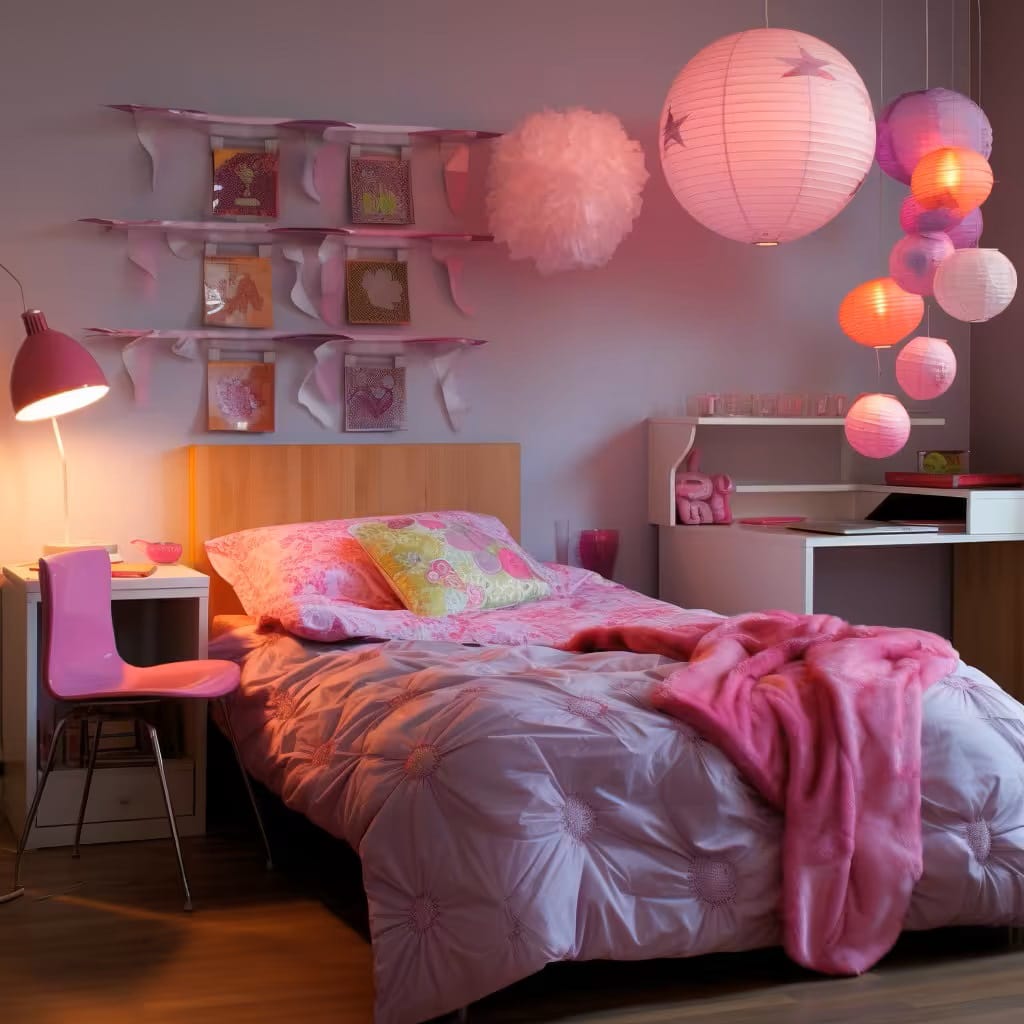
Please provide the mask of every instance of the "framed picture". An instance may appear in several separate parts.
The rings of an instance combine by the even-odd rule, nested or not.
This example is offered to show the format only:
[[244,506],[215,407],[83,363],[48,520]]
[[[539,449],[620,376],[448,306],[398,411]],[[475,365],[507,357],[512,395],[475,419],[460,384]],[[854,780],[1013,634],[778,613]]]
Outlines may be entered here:
[[349,186],[351,205],[351,219],[354,224],[408,225],[414,223],[411,183],[411,163],[409,159],[395,156],[352,156],[349,162]]
[[271,263],[269,256],[217,255],[208,250],[204,258],[204,323],[208,325],[253,328],[268,328],[273,326],[272,284]]
[[247,358],[213,358],[220,355],[212,349],[207,373],[208,391],[208,431],[273,432],[275,425],[275,365],[270,352],[263,359]]
[[352,324],[370,324],[385,325],[408,324],[411,318],[409,296],[407,264],[403,261],[351,259],[346,261],[347,320]]
[[344,430],[349,431],[393,431],[406,429],[406,367],[399,358],[346,355],[344,374]]
[[276,219],[278,212],[279,157],[275,140],[269,140],[265,147],[247,149],[216,146],[212,149],[212,211],[215,216],[239,218]]

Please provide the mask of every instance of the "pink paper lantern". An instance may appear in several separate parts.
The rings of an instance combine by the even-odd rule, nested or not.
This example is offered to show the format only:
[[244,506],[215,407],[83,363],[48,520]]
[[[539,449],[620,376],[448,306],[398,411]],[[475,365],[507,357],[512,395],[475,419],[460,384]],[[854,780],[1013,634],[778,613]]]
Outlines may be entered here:
[[983,110],[967,96],[944,88],[934,88],[906,93],[891,101],[883,110],[878,123],[876,154],[882,171],[892,177],[909,185],[914,169],[923,156],[936,149],[953,146],[974,150],[987,158],[992,151],[992,128]]
[[895,367],[896,378],[905,393],[911,398],[917,400],[931,400],[945,393],[955,380],[957,364],[954,352],[946,340],[919,335],[906,344],[897,357]]
[[955,251],[953,244],[944,232],[929,234],[911,234],[898,241],[891,250],[889,260],[890,275],[899,287],[908,292],[924,296],[932,294],[934,274],[941,262]]
[[983,229],[983,215],[980,207],[965,215],[959,224],[949,229],[947,233],[955,249],[974,248],[978,246]]
[[861,396],[853,404],[847,414],[844,427],[845,436],[853,449],[866,457],[880,459],[890,457],[898,452],[905,446],[910,434],[910,417],[901,402],[892,395],[875,393]]
[[759,28],[730,35],[704,48],[682,69],[669,90],[659,121],[661,162],[668,183],[677,200],[697,221],[726,238],[762,245],[775,245],[803,237],[829,222],[846,206],[870,170],[875,148],[874,119],[869,95],[857,71],[841,53],[818,38],[789,29]]
[[957,211],[948,208],[924,209],[912,194],[908,194],[902,201],[899,218],[901,227],[906,234],[924,234],[938,232],[950,232],[967,219]]

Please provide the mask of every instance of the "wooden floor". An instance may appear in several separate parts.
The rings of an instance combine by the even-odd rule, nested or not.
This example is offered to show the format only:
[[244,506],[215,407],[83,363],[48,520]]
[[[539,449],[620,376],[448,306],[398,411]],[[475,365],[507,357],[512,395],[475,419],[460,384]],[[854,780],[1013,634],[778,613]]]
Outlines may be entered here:
[[[12,1024],[365,1024],[372,1020],[371,960],[358,888],[358,869],[337,846],[287,858],[283,869],[268,875],[249,836],[190,840],[186,850],[197,909],[191,916],[181,911],[172,851],[167,842],[86,847],[79,862],[66,850],[35,851],[26,858],[27,897],[0,908],[0,1022]],[[778,952],[657,963],[560,965],[470,1008],[471,1023],[572,1021],[593,1024],[652,1024],[675,1021],[723,1024],[909,1024],[913,1022],[995,1024],[1024,1022],[1024,950],[1008,946],[1005,932],[957,932],[908,937],[879,968],[858,979],[822,979],[797,969]],[[5,889],[12,865],[10,834],[0,828],[0,887]],[[348,881],[338,884],[338,861]]]

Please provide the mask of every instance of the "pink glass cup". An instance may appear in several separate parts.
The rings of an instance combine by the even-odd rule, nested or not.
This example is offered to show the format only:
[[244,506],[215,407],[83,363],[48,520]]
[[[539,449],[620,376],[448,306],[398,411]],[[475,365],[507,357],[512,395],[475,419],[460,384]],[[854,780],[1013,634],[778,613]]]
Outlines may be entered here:
[[606,578],[612,577],[617,556],[619,541],[619,531],[612,529],[594,529],[581,531],[579,539],[579,549],[580,563],[584,568],[598,573]]

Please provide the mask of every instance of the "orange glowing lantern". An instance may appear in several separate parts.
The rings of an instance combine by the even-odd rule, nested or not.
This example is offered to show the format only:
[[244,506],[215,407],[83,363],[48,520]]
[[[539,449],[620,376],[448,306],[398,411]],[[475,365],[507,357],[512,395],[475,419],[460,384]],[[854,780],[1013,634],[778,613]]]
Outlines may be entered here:
[[929,210],[941,208],[963,216],[977,208],[988,198],[993,186],[993,174],[988,161],[980,153],[960,147],[945,147],[931,152],[922,158],[913,170],[911,182],[912,194],[921,207]]
[[864,282],[849,292],[841,302],[838,314],[840,328],[855,342],[872,348],[892,346],[904,338],[920,324],[924,314],[924,301],[920,295],[910,294],[899,287],[890,276]]

